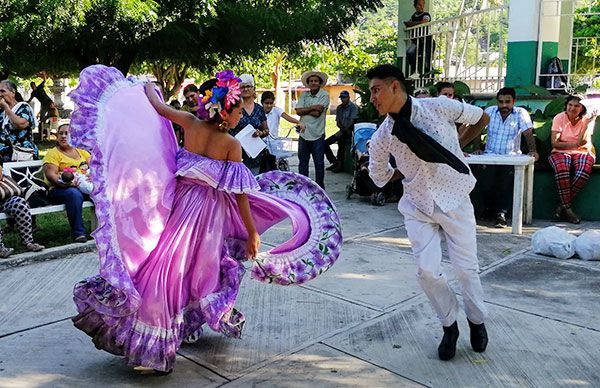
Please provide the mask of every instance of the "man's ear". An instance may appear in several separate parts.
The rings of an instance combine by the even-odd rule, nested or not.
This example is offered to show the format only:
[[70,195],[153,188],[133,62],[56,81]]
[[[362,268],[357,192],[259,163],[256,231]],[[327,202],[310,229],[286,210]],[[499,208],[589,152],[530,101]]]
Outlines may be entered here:
[[400,93],[402,89],[399,81],[394,79],[391,84],[392,91],[394,95]]

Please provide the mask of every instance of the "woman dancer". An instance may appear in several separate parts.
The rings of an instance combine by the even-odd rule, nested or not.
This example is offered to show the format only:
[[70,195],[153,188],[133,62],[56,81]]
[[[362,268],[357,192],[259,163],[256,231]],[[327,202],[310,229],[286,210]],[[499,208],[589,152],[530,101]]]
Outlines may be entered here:
[[[228,336],[240,337],[245,317],[233,307],[244,270],[239,260],[255,257],[251,277],[261,281],[282,284],[302,283],[313,278],[331,266],[338,256],[341,239],[339,220],[329,199],[312,181],[293,173],[274,172],[262,175],[258,182],[241,161],[241,149],[238,141],[226,133],[229,128],[236,125],[241,116],[239,80],[231,71],[219,72],[213,86],[200,102],[199,119],[192,114],[176,110],[161,102],[153,86],[126,80],[118,70],[95,64],[82,72],[79,86],[70,96],[78,104],[71,123],[73,140],[92,153],[91,170],[99,227],[94,233],[100,258],[100,274],[79,282],[74,288],[74,298],[79,314],[73,319],[75,326],[92,337],[96,347],[124,357],[128,364],[167,373],[172,370],[177,350],[184,339],[198,338],[203,324]],[[292,220],[292,238],[270,251],[257,254],[261,233],[285,218]],[[164,117],[184,127],[186,133],[184,147],[178,150],[170,123]],[[125,102],[136,104],[136,110],[129,109]]]

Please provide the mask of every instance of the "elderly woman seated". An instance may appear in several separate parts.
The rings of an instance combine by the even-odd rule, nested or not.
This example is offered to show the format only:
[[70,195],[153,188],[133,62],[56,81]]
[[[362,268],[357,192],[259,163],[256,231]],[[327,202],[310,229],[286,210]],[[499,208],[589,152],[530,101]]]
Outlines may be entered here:
[[552,152],[549,158],[549,162],[555,172],[555,178],[557,185],[560,204],[556,210],[556,217],[576,224],[580,223],[580,218],[571,208],[572,202],[577,193],[583,189],[589,179],[595,159],[595,154],[591,139],[593,127],[597,112],[587,112],[587,108],[581,103],[582,97],[571,94],[566,101],[565,111],[557,115],[553,120],[551,132]]
[[85,174],[85,170],[89,165],[90,154],[85,150],[76,148],[69,144],[69,124],[62,124],[57,131],[57,146],[49,150],[43,160],[43,170],[46,182],[50,188],[49,197],[54,204],[65,204],[69,222],[75,242],[87,242],[86,231],[83,222],[83,209],[84,195],[78,187],[80,183],[79,179],[67,180],[63,180],[62,176],[65,171],[70,172],[74,170],[78,173]]

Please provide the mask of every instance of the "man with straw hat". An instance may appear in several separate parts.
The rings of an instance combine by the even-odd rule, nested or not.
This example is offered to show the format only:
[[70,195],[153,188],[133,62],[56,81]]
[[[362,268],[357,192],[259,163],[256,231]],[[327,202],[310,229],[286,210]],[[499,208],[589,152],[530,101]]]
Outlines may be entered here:
[[301,117],[300,121],[305,124],[305,129],[301,131],[298,145],[299,173],[308,177],[308,165],[311,155],[315,166],[315,182],[324,189],[324,174],[325,170],[324,165],[325,143],[326,114],[330,101],[328,93],[321,88],[327,83],[328,76],[325,73],[317,71],[308,71],[302,74],[301,80],[304,86],[310,90],[302,94],[299,99],[296,106],[296,113]]

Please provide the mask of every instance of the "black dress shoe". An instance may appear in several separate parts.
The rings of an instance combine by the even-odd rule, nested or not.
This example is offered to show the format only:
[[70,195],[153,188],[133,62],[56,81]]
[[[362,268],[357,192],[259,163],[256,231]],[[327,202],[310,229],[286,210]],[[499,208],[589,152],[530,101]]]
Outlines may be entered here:
[[459,332],[456,320],[451,326],[447,327],[443,326],[444,335],[440,344],[438,348],[438,354],[440,359],[445,361],[451,359],[455,356],[456,348],[456,344],[459,336]]
[[325,169],[328,171],[332,171],[338,168],[340,168],[341,164],[340,163],[336,161],[337,162],[333,162],[330,166]]
[[487,346],[488,342],[488,338],[486,329],[484,323],[479,324],[475,324],[468,320],[468,322],[470,329],[470,340],[472,348],[475,352],[484,352]]

